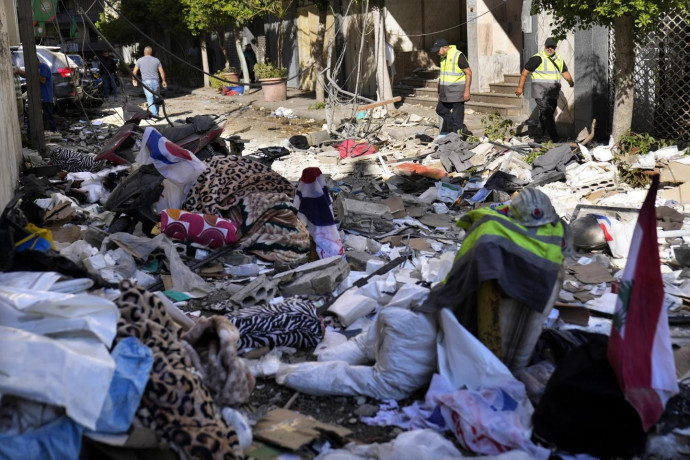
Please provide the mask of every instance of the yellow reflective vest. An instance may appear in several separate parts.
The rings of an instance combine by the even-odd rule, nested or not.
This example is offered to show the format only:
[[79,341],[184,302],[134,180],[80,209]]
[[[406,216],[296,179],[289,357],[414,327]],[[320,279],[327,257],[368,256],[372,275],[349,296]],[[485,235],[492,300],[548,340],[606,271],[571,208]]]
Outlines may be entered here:
[[464,96],[466,77],[465,72],[458,66],[458,57],[464,54],[453,45],[450,45],[447,54],[441,58],[441,67],[439,79],[439,100],[443,102],[460,102],[464,101]]
[[525,227],[501,212],[485,207],[468,212],[456,224],[467,231],[453,266],[446,279],[434,287],[422,310],[429,311],[445,308],[454,308],[478,289],[483,281],[496,280],[506,296],[517,300],[522,304],[540,313],[544,311],[547,306],[557,280],[564,257],[563,252],[565,245],[565,227],[561,221],[536,227]]
[[532,96],[536,99],[547,97],[557,98],[561,87],[560,82],[562,75],[562,70],[564,66],[564,61],[557,52],[551,57],[543,50],[532,57],[541,57],[541,64],[530,74],[532,83]]

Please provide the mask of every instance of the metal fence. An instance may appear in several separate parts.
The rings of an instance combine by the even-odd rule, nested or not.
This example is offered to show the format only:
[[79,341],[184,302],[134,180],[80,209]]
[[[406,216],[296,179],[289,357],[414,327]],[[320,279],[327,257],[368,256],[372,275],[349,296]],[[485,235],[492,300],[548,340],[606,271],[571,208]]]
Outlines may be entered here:
[[[635,47],[634,107],[632,130],[639,133],[648,133],[657,138],[680,140],[690,140],[690,14],[682,16],[663,16],[657,30],[651,32],[644,43]],[[613,76],[615,56],[615,39],[612,29],[609,35],[609,91],[610,115],[612,118],[615,90]]]

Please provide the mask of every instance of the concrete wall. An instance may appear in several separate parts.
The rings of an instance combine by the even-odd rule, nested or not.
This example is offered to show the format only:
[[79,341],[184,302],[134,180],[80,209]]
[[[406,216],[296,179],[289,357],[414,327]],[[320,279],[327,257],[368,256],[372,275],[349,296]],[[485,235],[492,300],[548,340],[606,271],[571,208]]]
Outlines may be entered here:
[[21,142],[17,108],[10,52],[10,44],[7,24],[16,13],[14,8],[7,8],[7,2],[1,2],[0,7],[0,79],[3,83],[0,87],[0,208],[4,208],[13,196],[18,177],[21,158]]
[[8,35],[9,46],[18,46],[20,42],[17,17],[15,13],[12,13],[16,11],[15,0],[1,0],[3,4],[5,11],[9,12],[7,16],[7,21],[2,23]]
[[[297,27],[296,20],[297,2],[293,2],[290,8],[285,15],[283,21],[284,31],[283,54],[283,66],[288,69],[288,81],[287,85],[294,88],[298,88],[300,84],[300,79],[296,77],[299,73],[299,54],[297,36]],[[265,19],[264,27],[267,45],[267,53],[272,63],[277,65],[278,49],[278,29],[279,21],[277,17],[270,16]]]
[[503,74],[514,74],[520,71],[520,57],[523,46],[521,24],[522,0],[467,0],[467,13],[468,23],[467,28],[468,56],[470,65],[473,70],[473,91],[489,91],[489,84],[503,81]]

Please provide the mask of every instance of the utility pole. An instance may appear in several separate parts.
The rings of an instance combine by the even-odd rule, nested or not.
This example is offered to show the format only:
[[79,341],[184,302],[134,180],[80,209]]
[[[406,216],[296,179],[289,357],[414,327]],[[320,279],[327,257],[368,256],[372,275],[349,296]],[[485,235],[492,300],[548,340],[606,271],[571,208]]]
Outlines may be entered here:
[[36,49],[34,34],[32,9],[30,0],[17,0],[20,38],[22,43],[28,99],[28,109],[30,136],[32,147],[44,156],[46,149],[44,135],[44,128],[42,114],[42,107],[40,93],[40,87]]

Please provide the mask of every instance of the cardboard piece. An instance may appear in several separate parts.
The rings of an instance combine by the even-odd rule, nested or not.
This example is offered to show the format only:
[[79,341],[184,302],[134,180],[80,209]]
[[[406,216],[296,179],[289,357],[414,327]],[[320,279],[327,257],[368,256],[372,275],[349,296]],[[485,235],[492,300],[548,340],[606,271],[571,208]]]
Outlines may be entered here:
[[256,425],[253,431],[254,439],[294,451],[322,437],[324,433],[340,438],[344,438],[350,435],[352,431],[340,426],[320,422],[311,417],[306,416],[290,410],[282,409],[275,409],[264,416]]
[[684,204],[686,203],[690,203],[690,182],[688,182],[676,187],[669,189],[663,190],[658,193],[659,198],[666,200],[674,200]]
[[49,228],[47,229],[51,231],[54,242],[68,243],[72,243],[80,239],[81,239],[81,230],[78,226],[73,225],[69,226],[54,227]]
[[600,263],[596,262],[593,262],[587,265],[575,265],[571,267],[577,280],[585,284],[599,284],[603,282],[613,282],[614,280],[607,268]]
[[588,309],[579,305],[573,305],[561,303],[557,303],[553,306],[559,310],[559,318],[568,323],[586,327],[589,323],[590,314]]
[[685,183],[690,182],[690,165],[685,164],[673,161],[667,167],[662,169],[660,173],[660,183]]
[[402,211],[403,215],[399,217],[404,217],[405,208],[403,202],[402,196],[394,196],[384,200],[383,199],[381,203],[386,205],[390,208],[391,212],[397,218],[396,214],[401,213]]
[[47,212],[45,216],[45,226],[58,226],[66,223],[72,220],[75,216],[75,212],[71,205],[70,201],[63,201]]

